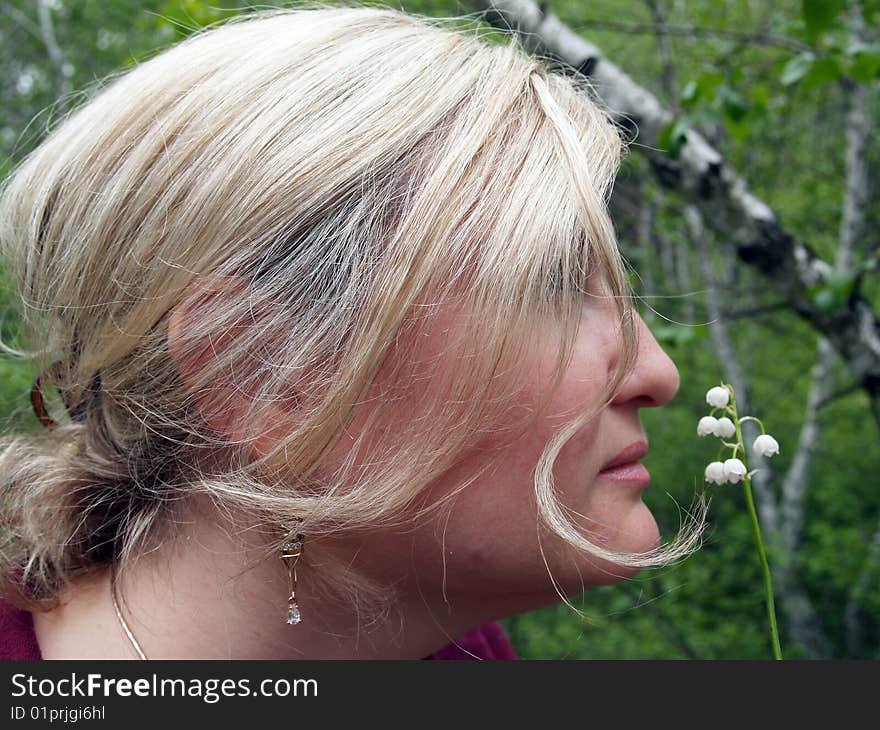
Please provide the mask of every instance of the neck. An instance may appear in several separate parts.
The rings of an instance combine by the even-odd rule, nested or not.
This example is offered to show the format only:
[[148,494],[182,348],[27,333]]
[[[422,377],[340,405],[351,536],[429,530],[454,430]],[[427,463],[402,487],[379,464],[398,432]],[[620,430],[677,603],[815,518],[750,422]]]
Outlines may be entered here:
[[[297,569],[297,597],[303,620],[294,626],[287,623],[288,572],[279,555],[267,560],[265,533],[215,519],[198,518],[178,540],[143,555],[116,578],[118,603],[127,624],[148,659],[414,659],[427,656],[471,628],[500,614],[486,611],[485,605],[476,611],[450,611],[448,606],[401,581],[395,604],[385,619],[366,624],[357,604],[328,600],[310,591],[322,562],[319,548],[306,541],[303,559]],[[76,582],[53,611],[34,614],[34,627],[44,658],[138,658],[116,615],[111,598],[110,569]],[[335,558],[355,557],[361,545],[334,544]]]

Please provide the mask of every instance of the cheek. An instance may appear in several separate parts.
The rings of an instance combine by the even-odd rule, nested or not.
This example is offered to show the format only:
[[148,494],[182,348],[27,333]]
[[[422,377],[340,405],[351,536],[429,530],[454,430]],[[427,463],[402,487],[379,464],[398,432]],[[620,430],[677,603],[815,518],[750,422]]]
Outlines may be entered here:
[[[422,576],[442,574],[448,591],[463,594],[511,593],[553,590],[541,552],[541,545],[551,560],[555,576],[561,563],[552,557],[558,550],[553,537],[543,531],[541,543],[538,534],[538,512],[534,488],[535,472],[541,453],[559,426],[570,418],[561,416],[561,405],[572,405],[561,390],[551,410],[555,415],[540,420],[513,442],[503,440],[489,434],[480,441],[472,452],[433,485],[427,497],[429,501],[445,494],[451,486],[485,469],[475,480],[454,498],[448,510],[439,513],[433,523],[419,528],[414,552],[423,556]],[[600,466],[596,424],[588,424],[563,448],[553,468],[559,499],[566,508],[588,513],[593,476]],[[610,513],[600,515],[603,522],[614,510],[614,504],[600,502],[596,504]],[[506,433],[506,423],[499,423],[498,433]]]
[[[544,560],[546,556],[554,578],[573,594],[585,586],[612,583],[638,572],[576,553],[563,541],[544,530],[538,543],[538,513],[534,489],[535,472],[541,453],[556,432],[581,412],[598,407],[613,363],[604,347],[591,350],[586,343],[580,345],[544,416],[514,442],[504,442],[489,435],[437,485],[436,494],[443,493],[444,485],[476,471],[491,458],[493,465],[455,498],[454,505],[435,528],[435,536],[442,534],[448,591],[487,593],[553,590]],[[603,547],[626,552],[642,552],[652,548],[660,541],[656,520],[642,501],[640,492],[595,477],[615,445],[606,412],[601,412],[577,431],[561,449],[553,467],[557,498],[583,534]],[[519,407],[533,408],[546,378],[541,369],[549,360],[535,366],[534,388],[525,394]],[[506,434],[507,421],[500,421],[498,431]]]
[[[497,453],[496,465],[468,486],[430,525],[422,525],[412,539],[410,554],[419,565],[420,584],[425,593],[442,584],[449,599],[510,594],[545,595],[548,601],[555,600],[554,580],[568,595],[575,595],[585,587],[613,583],[634,575],[636,571],[575,552],[569,545],[544,529],[538,538],[538,514],[534,491],[534,473],[538,458],[552,431],[545,423],[527,433],[513,445]],[[640,552],[654,548],[660,537],[655,519],[637,493],[594,478],[599,464],[593,449],[598,428],[589,428],[568,442],[553,465],[558,497],[568,514],[572,515],[580,532],[602,547],[628,552]],[[486,460],[476,453],[459,463],[449,476],[454,482],[478,469]],[[436,484],[441,493],[449,481]]]

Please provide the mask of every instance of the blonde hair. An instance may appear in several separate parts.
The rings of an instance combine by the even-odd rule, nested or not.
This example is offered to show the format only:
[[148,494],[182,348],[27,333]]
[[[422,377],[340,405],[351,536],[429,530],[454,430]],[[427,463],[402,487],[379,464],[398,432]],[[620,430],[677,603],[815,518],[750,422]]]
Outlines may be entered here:
[[[605,206],[624,144],[583,78],[561,73],[528,54],[515,39],[497,45],[442,20],[382,7],[313,3],[302,7],[254,12],[203,30],[95,89],[91,99],[66,117],[5,181],[0,200],[0,243],[21,294],[23,324],[38,349],[17,354],[35,358],[42,371],[60,358],[53,382],[81,415],[46,433],[6,436],[0,461],[3,593],[28,608],[49,608],[70,579],[111,563],[123,566],[146,547],[171,538],[188,498],[201,495],[225,510],[243,509],[273,524],[301,518],[308,539],[421,518],[471,483],[474,474],[439,502],[425,503],[426,487],[452,467],[496,418],[516,404],[525,373],[518,367],[541,326],[560,331],[557,366],[541,406],[510,428],[512,440],[539,417],[567,367],[591,271],[602,271],[620,312],[625,354],[599,405],[580,415],[547,445],[534,478],[541,524],[578,549],[625,566],[664,565],[694,549],[703,523],[697,518],[669,544],[641,554],[616,553],[581,534],[555,495],[551,466],[563,444],[610,400],[633,363],[637,346],[628,277]],[[394,422],[400,399],[420,388],[411,368],[419,333],[441,302],[464,311],[459,367],[432,379],[433,398],[419,398],[404,441],[379,424]],[[258,425],[280,401],[291,413],[290,428],[272,453],[245,459],[253,435],[233,443],[217,434],[193,405],[194,394],[214,392],[219,408],[232,391],[215,387],[230,382],[249,397],[239,422]],[[168,347],[168,319],[183,295],[216,276],[246,283],[233,296],[202,296],[198,324],[186,330],[183,357],[198,359],[209,344],[214,355],[184,384]],[[385,366],[393,367],[349,457],[328,474],[316,474]],[[318,571],[332,591],[374,598],[389,591],[340,565]],[[357,461],[368,436],[371,459]]]

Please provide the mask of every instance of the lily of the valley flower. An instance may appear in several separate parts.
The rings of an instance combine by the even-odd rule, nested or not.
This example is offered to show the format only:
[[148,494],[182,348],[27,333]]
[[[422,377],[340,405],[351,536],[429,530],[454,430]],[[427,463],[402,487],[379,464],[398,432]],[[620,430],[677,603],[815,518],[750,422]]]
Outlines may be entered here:
[[734,424],[729,418],[725,417],[718,419],[712,416],[703,416],[698,423],[697,430],[698,436],[703,437],[711,434],[721,438],[730,438],[737,432]]
[[727,482],[727,478],[724,473],[724,467],[723,463],[719,461],[709,463],[705,470],[705,480],[710,483],[723,484]]
[[723,417],[717,420],[715,431],[714,430],[715,435],[721,438],[729,438],[735,435],[736,431],[736,428],[733,422],[728,417]]
[[715,408],[723,408],[727,406],[729,402],[729,393],[727,389],[719,386],[715,386],[708,391],[706,395],[706,402]]
[[697,430],[698,436],[703,437],[710,435],[715,435],[718,423],[718,419],[711,416],[703,416],[698,423]]
[[779,445],[775,438],[774,438],[768,434],[761,434],[755,440],[753,446],[754,451],[764,457],[770,457],[779,453]]
[[[706,401],[720,417],[709,415],[703,417],[698,421],[697,430],[699,437],[713,434],[722,440],[722,447],[717,460],[708,464],[705,469],[705,481],[712,484],[742,483],[745,498],[754,530],[757,549],[764,576],[767,610],[773,654],[776,659],[782,659],[782,655],[776,618],[771,572],[764,547],[758,518],[751,487],[751,477],[757,470],[749,471],[745,462],[747,458],[741,426],[747,422],[756,422],[762,432],[753,443],[753,451],[760,456],[769,457],[779,452],[779,444],[773,437],[766,433],[763,423],[753,415],[739,416],[734,389],[728,384],[711,388],[706,394]],[[726,460],[721,461],[722,455],[728,449],[732,451]]]
[[739,483],[747,473],[746,465],[738,458],[729,458],[723,464],[723,470],[727,481],[731,483]]

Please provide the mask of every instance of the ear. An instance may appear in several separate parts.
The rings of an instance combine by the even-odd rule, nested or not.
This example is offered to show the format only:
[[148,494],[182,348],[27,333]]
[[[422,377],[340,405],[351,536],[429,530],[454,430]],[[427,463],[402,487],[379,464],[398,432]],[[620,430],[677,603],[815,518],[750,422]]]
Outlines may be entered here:
[[[198,277],[171,312],[168,323],[168,349],[176,364],[181,380],[185,386],[194,391],[195,376],[239,336],[252,336],[252,330],[244,328],[233,329],[211,337],[206,335],[193,341],[194,334],[202,330],[200,323],[211,316],[211,308],[207,306],[216,297],[237,297],[252,296],[246,279],[230,275],[212,275],[207,277]],[[273,404],[264,423],[247,425],[241,418],[249,404],[247,394],[232,381],[216,383],[218,387],[196,393],[196,401],[205,420],[217,434],[233,442],[256,438],[251,444],[251,450],[260,455],[267,453],[278,439],[283,428],[284,414]],[[268,311],[266,307],[277,306],[265,300],[260,302],[260,311]]]

